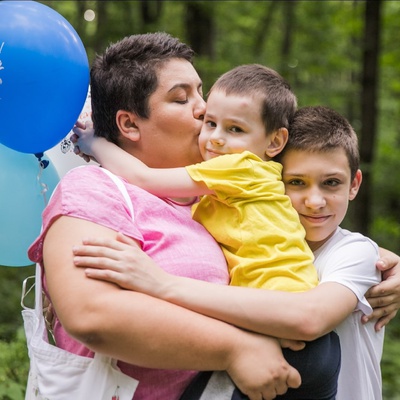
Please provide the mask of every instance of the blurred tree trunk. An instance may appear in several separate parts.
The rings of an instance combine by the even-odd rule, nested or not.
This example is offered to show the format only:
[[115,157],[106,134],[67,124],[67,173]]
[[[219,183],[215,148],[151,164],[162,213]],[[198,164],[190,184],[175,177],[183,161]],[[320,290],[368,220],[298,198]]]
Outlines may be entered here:
[[84,31],[85,31],[85,26],[86,22],[84,18],[82,17],[88,7],[87,4],[87,0],[82,0],[84,1],[80,1],[76,2],[76,10],[77,16],[76,21],[76,25],[75,27],[77,32],[82,36]]
[[186,3],[185,25],[186,29],[188,43],[199,56],[205,56],[211,60],[215,60],[215,22],[212,9],[207,2],[195,2],[191,1]]
[[260,16],[260,17],[256,23],[253,46],[253,55],[255,60],[259,59],[261,54],[263,54],[263,48],[265,44],[266,38],[268,37],[271,27],[273,27],[273,18],[275,14],[275,11],[280,4],[280,1],[272,1],[270,2],[265,2],[264,14]]
[[291,1],[283,2],[284,18],[283,36],[282,40],[281,55],[281,62],[279,72],[291,83],[290,75],[292,71],[290,64],[291,50],[293,42],[293,33],[295,30],[295,8],[297,5],[297,0],[293,0]]
[[160,17],[162,10],[162,1],[158,0],[155,1],[141,0],[141,9],[142,19],[145,25],[148,25],[157,22]]
[[182,40],[192,47],[196,54],[196,69],[203,82],[204,95],[206,95],[209,88],[214,82],[215,78],[214,73],[216,63],[216,50],[215,45],[217,41],[215,35],[216,28],[215,19],[215,11],[212,2],[198,2],[190,1],[185,4],[184,19],[184,27],[186,35],[186,40]]
[[361,163],[363,174],[363,182],[357,200],[357,205],[354,209],[355,225],[355,229],[366,235],[369,235],[369,227],[371,220],[371,195],[373,190],[372,181],[372,168],[375,155],[377,132],[377,128],[378,112],[377,108],[378,90],[378,79],[379,75],[378,60],[380,48],[381,14],[381,10],[382,0],[366,1],[365,8],[364,52],[363,57],[362,89],[361,100],[361,130],[360,147]]
[[96,1],[96,23],[97,21],[96,29],[96,33],[93,38],[92,46],[95,53],[102,53],[104,49],[105,44],[109,36],[108,11],[109,0],[104,0],[102,1]]

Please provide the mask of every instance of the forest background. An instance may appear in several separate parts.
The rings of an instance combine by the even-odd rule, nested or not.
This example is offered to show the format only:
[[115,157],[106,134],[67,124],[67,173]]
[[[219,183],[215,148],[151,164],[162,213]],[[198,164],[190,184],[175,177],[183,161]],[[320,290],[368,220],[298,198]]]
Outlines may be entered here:
[[[351,205],[348,216],[342,226],[362,233],[370,237],[380,245],[400,254],[400,46],[400,1],[306,1],[302,0],[282,1],[153,1],[40,1],[65,17],[77,31],[84,44],[91,62],[96,52],[102,52],[109,43],[131,34],[159,31],[166,31],[191,45],[197,53],[195,65],[204,82],[205,94],[219,75],[236,65],[247,63],[260,63],[276,69],[288,80],[298,97],[299,105],[325,105],[335,109],[347,117],[358,133],[364,178],[361,192]],[[23,400],[28,367],[27,351],[22,326],[20,298],[22,280],[34,272],[34,266],[19,268],[0,268],[0,400]],[[382,364],[384,400],[400,400],[400,316],[387,326]]]

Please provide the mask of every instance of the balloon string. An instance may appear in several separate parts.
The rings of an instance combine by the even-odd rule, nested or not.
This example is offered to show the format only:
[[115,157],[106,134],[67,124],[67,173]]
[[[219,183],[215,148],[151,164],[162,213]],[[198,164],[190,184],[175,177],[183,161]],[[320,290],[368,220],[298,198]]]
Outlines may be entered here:
[[45,206],[47,205],[47,197],[46,193],[48,192],[48,187],[46,183],[42,182],[41,181],[42,176],[44,169],[48,166],[49,162],[50,161],[40,159],[43,155],[43,153],[39,153],[34,155],[38,158],[39,164],[39,171],[37,177],[37,181],[41,189],[40,193],[43,197]]

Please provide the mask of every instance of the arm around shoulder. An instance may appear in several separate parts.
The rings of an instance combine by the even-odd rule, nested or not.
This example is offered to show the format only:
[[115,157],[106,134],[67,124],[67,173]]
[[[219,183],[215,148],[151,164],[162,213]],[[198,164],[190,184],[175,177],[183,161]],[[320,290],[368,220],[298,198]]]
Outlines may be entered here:
[[350,289],[336,282],[326,282],[307,292],[294,293],[230,286],[220,286],[185,278],[171,276],[164,286],[151,294],[173,303],[221,320],[248,330],[281,338],[297,340],[313,340],[331,331],[353,311],[357,303],[357,297]]

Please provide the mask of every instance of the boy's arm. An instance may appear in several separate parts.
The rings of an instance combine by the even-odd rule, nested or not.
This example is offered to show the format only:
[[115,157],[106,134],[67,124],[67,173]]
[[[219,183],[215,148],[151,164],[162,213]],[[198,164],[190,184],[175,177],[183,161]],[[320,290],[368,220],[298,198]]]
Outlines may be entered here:
[[380,254],[381,258],[377,264],[377,268],[382,271],[382,277],[383,281],[369,290],[366,295],[367,299],[373,308],[374,310],[371,315],[362,317],[362,321],[366,324],[369,320],[378,319],[375,325],[375,329],[378,331],[388,324],[390,320],[395,317],[400,307],[400,257],[394,253],[386,249],[380,248]]
[[83,155],[94,158],[100,165],[106,168],[115,174],[124,178],[129,182],[138,186],[159,197],[190,197],[213,193],[203,182],[197,182],[193,181],[185,168],[174,168],[162,169],[150,168],[140,160],[123,150],[115,144],[108,141],[104,138],[94,136],[94,131],[89,125],[84,129],[79,127],[83,125],[76,125],[73,131],[75,135],[73,142],[79,148],[79,152]]
[[[231,286],[216,285],[201,281],[169,275],[161,269],[147,256],[136,247],[132,246],[131,240],[120,234],[117,241],[109,241],[98,237],[85,240],[83,246],[74,246],[74,265],[87,268],[86,275],[91,278],[102,279],[113,282],[127,289],[139,291],[189,309],[252,331],[283,338],[298,340],[312,340],[330,331],[346,318],[354,309],[357,303],[357,297],[350,289],[338,283],[332,282],[323,283],[310,291],[299,293],[282,292]],[[105,259],[105,254],[109,259]]]

